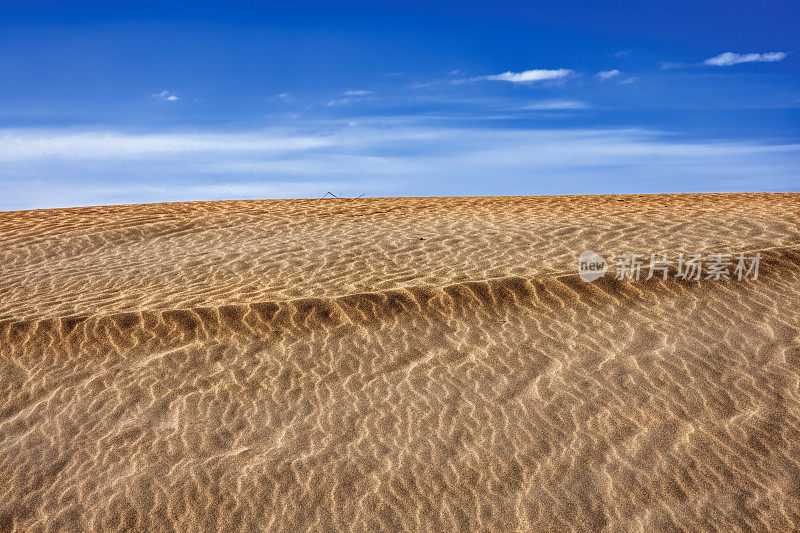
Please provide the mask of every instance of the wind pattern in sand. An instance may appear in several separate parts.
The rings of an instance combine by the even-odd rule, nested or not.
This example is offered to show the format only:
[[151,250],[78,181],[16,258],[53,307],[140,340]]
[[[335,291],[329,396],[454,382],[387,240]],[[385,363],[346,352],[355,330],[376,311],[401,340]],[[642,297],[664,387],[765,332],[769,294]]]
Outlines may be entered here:
[[[254,201],[161,204],[0,213],[0,531],[762,531],[798,531],[800,523],[800,195],[784,194]],[[762,251],[763,259],[757,281],[579,280],[575,258],[584,249],[611,257],[618,253],[730,253]]]

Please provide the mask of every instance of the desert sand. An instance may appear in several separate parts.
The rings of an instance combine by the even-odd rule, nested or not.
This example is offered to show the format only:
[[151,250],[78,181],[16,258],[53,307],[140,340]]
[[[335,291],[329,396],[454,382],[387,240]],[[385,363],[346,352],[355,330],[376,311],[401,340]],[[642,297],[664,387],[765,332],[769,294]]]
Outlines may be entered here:
[[[0,531],[721,531],[800,530],[800,194],[695,194],[549,197],[343,199],[197,202],[10,212],[0,213]],[[590,249],[609,259],[621,253],[761,253],[758,280],[616,280],[611,273],[589,284],[577,276],[577,256]]]

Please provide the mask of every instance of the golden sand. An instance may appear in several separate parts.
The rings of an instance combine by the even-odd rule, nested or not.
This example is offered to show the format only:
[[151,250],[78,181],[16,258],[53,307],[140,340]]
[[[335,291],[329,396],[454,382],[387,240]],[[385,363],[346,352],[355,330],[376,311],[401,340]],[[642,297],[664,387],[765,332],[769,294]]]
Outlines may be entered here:
[[[800,530],[800,194],[728,194],[631,196],[248,201],[159,204],[0,213],[0,531],[305,531],[597,531]],[[579,280],[575,260],[584,249],[612,258],[619,253],[762,253],[758,280]]]

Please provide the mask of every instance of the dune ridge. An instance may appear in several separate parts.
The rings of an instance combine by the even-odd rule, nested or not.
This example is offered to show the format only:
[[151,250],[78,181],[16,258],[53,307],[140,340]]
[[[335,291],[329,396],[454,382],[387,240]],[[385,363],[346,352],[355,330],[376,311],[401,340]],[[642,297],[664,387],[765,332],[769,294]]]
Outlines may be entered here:
[[508,276],[535,277],[574,270],[575,256],[583,250],[593,250],[610,258],[618,253],[654,253],[673,250],[694,253],[737,251],[800,244],[796,194],[689,194],[480,198],[397,198],[323,201],[289,200],[201,202],[65,209],[0,213],[0,291],[7,295],[0,303],[0,317],[15,318],[74,313],[164,309],[341,295],[418,285],[435,285]]
[[[637,216],[605,218],[590,231],[559,231],[587,212],[597,219],[617,200],[612,197],[484,199],[395,199],[284,203],[302,211],[381,217],[400,211],[426,211],[430,219],[419,256],[412,254],[404,265],[384,258],[404,232],[384,234],[369,228],[315,263],[307,251],[295,264],[289,252],[268,265],[285,270],[251,291],[266,266],[251,262],[257,251],[219,253],[219,241],[194,232],[190,243],[205,257],[239,268],[215,293],[186,296],[215,263],[199,265],[178,277],[119,287],[120,294],[69,294],[69,287],[83,279],[91,289],[97,269],[79,255],[103,259],[110,273],[132,268],[127,226],[147,224],[149,210],[183,210],[173,235],[206,225],[205,211],[214,211],[235,227],[245,202],[156,206],[108,208],[32,213],[30,217],[60,221],[47,241],[17,236],[2,253],[22,273],[3,274],[0,285],[23,300],[2,300],[0,319],[0,530],[299,531],[431,531],[484,530],[509,531],[796,530],[800,525],[800,289],[797,195],[694,195],[674,199],[705,219],[693,227],[668,212],[655,221],[640,206],[672,200],[662,195],[635,199]],[[609,276],[591,283],[581,282],[574,267],[578,252],[586,248],[598,251],[763,251],[757,281],[616,280]],[[525,246],[540,239],[529,235],[523,244],[481,243],[448,260],[454,224],[470,225],[476,234],[504,225],[522,235],[538,231],[561,240],[523,260]],[[65,250],[60,237],[77,217],[115,219],[117,240]],[[365,253],[374,263],[361,279],[352,280],[351,244],[375,240]],[[321,227],[315,218],[288,248],[349,228]],[[312,270],[307,284],[286,291],[274,288],[321,263],[332,269],[326,276]],[[170,255],[160,273],[186,268],[180,248]],[[4,239],[26,214],[0,214]],[[437,219],[464,204],[469,208],[435,231]],[[161,248],[162,231],[143,240],[139,251]],[[488,206],[514,213],[481,219]],[[716,221],[749,232],[730,236]],[[656,237],[660,222],[673,234]],[[423,270],[430,265],[446,265],[432,275]]]

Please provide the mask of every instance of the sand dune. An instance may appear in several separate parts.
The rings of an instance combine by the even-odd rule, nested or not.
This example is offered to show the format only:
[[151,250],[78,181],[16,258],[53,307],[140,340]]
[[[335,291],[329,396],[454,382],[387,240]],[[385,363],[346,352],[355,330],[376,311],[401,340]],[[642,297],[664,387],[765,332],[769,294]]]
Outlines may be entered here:
[[[307,531],[603,531],[797,531],[800,521],[800,194],[253,201],[161,204],[0,213],[0,530]],[[578,279],[577,254],[589,248],[609,258],[619,253],[762,253],[758,280],[616,280],[610,275],[589,284]]]

